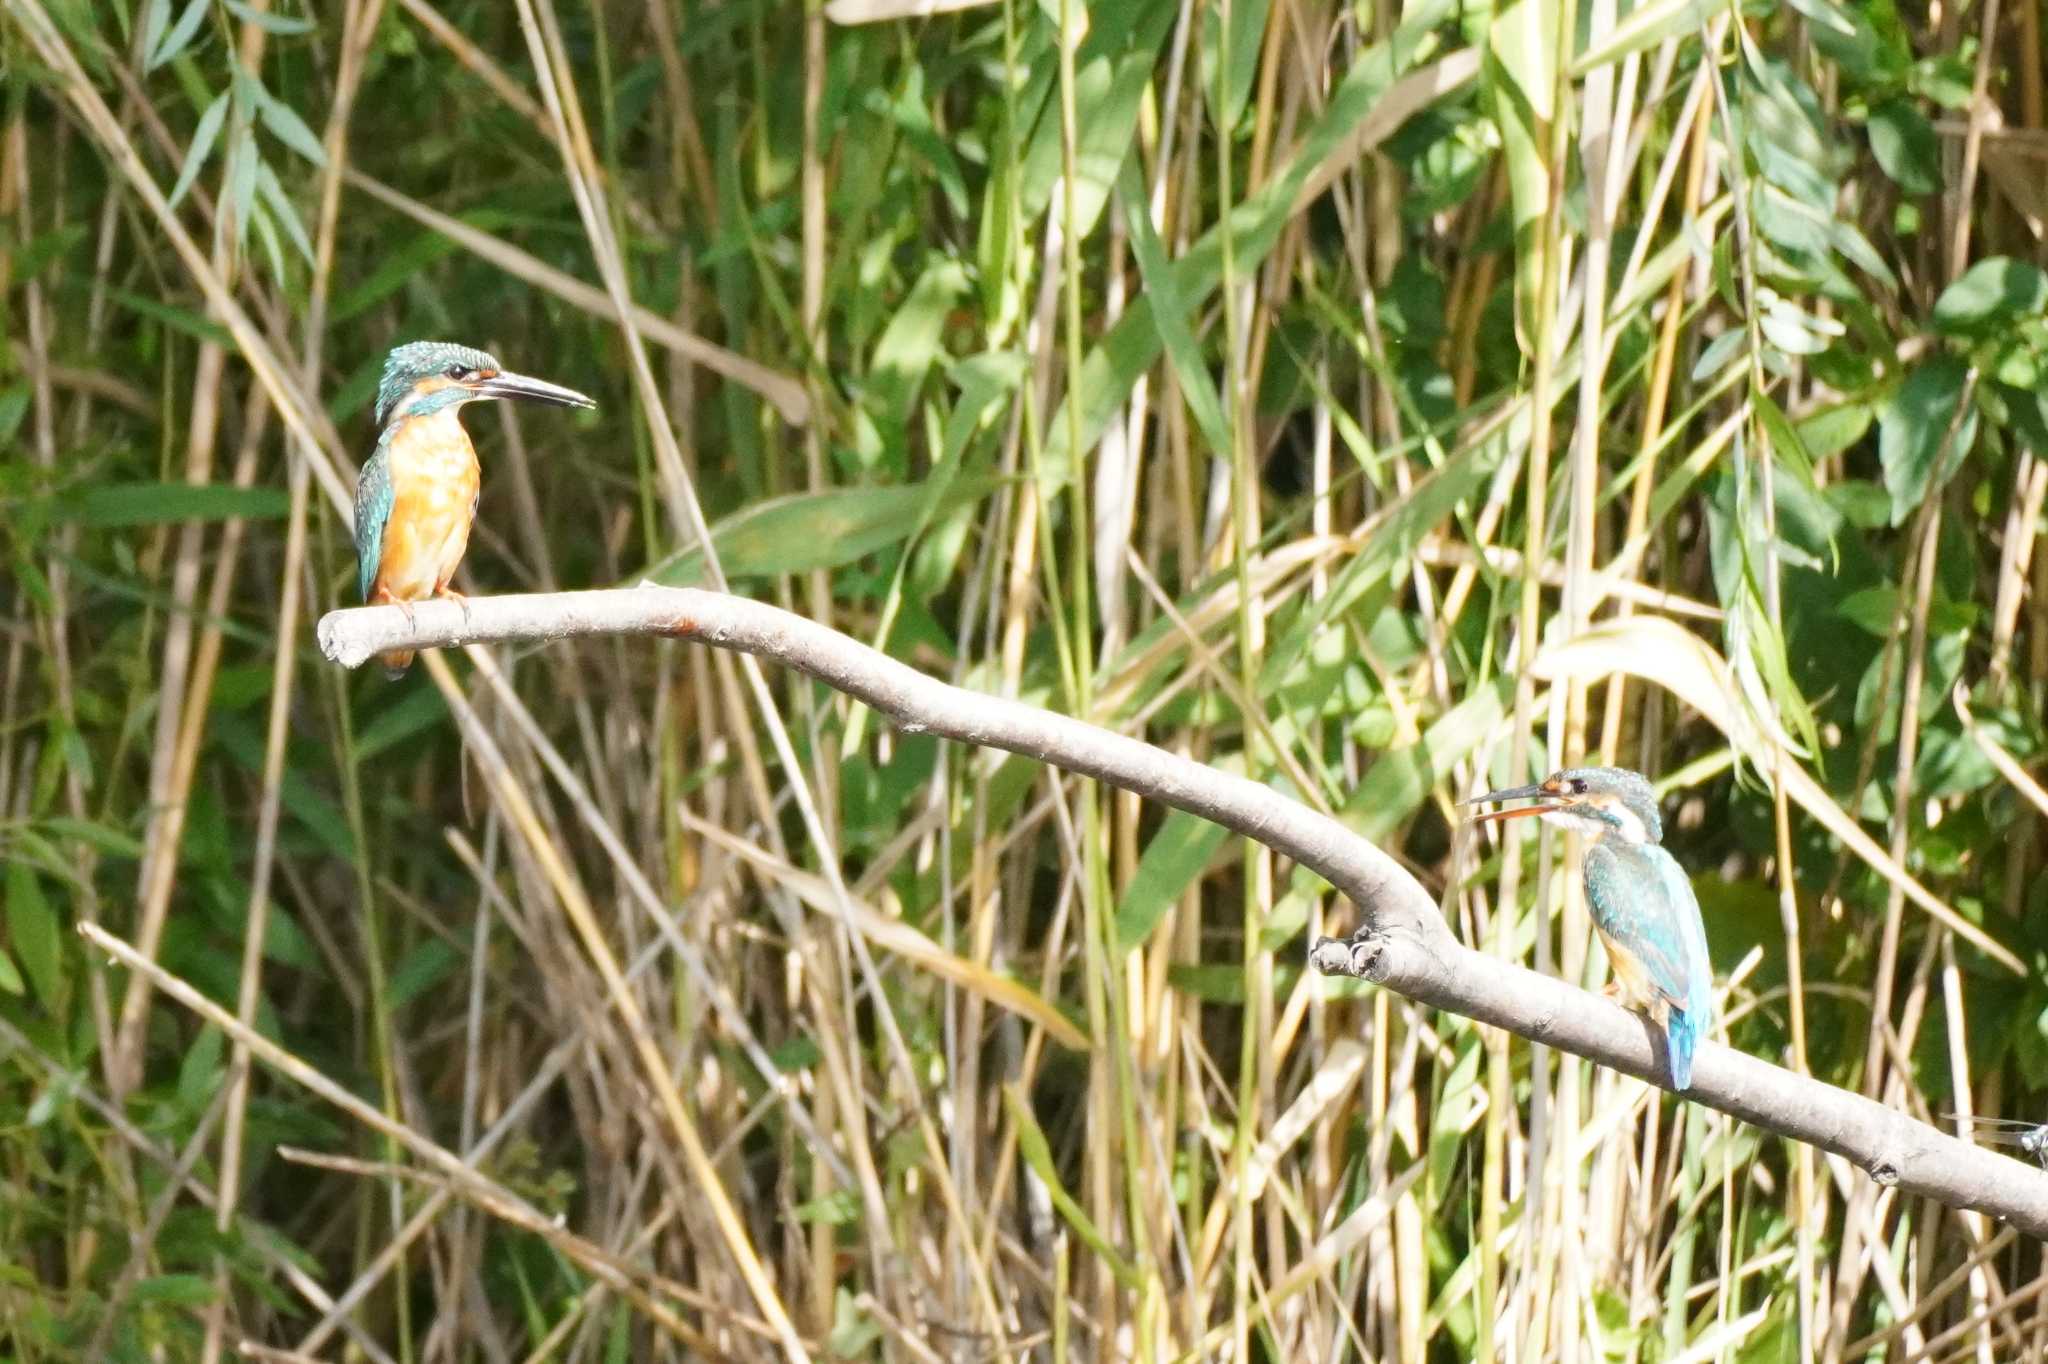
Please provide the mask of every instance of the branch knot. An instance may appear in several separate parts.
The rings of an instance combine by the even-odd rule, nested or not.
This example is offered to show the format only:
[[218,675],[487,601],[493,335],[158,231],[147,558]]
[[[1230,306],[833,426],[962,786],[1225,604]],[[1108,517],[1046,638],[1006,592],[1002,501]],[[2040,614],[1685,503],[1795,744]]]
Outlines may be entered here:
[[1316,940],[1309,950],[1309,963],[1319,974],[1352,977],[1383,984],[1386,974],[1383,946],[1385,939],[1367,927],[1362,927],[1348,939],[1324,937]]

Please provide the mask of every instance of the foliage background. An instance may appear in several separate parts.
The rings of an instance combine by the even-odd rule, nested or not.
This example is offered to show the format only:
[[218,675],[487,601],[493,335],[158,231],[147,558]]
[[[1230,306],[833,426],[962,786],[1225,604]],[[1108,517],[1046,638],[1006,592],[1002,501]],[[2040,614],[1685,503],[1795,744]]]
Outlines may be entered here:
[[[412,337],[459,339],[599,398],[597,414],[472,410],[487,476],[466,591],[727,579],[969,686],[1024,696],[1266,780],[1400,851],[1469,939],[1598,986],[1569,847],[1460,835],[1456,797],[1590,754],[1652,772],[1706,913],[1734,1044],[1919,1112],[2039,1114],[2048,1085],[2048,893],[2042,890],[2043,494],[2048,488],[2040,6],[1848,3],[1041,0],[854,26],[865,5],[348,1],[318,16],[259,0],[6,0],[0,212],[8,349],[0,390],[0,849],[7,869],[0,975],[0,1337],[9,1358],[772,1358],[788,1340],[843,1358],[1694,1359],[2041,1357],[2038,1248],[1616,1076],[1300,970],[1302,936],[1353,916],[1257,848],[1027,763],[892,732],[834,694],[718,655],[629,641],[428,658],[404,683],[336,673],[311,651],[309,621],[349,598],[348,492],[384,350]],[[133,941],[354,1099],[345,1111],[82,947],[69,928],[90,919]],[[480,1181],[434,1168],[426,1141],[467,1156]]]

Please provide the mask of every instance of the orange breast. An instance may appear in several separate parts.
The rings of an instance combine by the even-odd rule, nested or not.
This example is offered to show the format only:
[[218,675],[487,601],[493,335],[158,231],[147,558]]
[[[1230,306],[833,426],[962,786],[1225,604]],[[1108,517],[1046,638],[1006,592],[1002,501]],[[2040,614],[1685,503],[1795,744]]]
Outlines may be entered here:
[[375,591],[387,592],[393,600],[410,601],[430,597],[447,585],[463,557],[480,484],[480,472],[471,443],[451,410],[407,421],[393,436],[390,451],[394,501],[385,532]]
[[1596,928],[1607,950],[1611,969],[1627,1006],[1641,1012],[1647,1012],[1660,1019],[1664,1016],[1664,1001],[1661,993],[1651,981],[1644,964],[1638,956],[1596,924]]

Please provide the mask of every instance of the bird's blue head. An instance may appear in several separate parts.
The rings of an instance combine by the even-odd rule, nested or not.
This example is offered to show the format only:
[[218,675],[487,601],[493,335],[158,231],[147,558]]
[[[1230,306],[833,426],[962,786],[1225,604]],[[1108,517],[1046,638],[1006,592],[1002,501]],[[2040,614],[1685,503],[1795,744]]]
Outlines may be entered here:
[[1481,821],[1534,817],[1596,837],[1611,836],[1629,843],[1659,843],[1662,829],[1656,796],[1647,778],[1631,770],[1617,767],[1585,767],[1560,770],[1535,785],[1498,790],[1467,800],[1464,804],[1490,804],[1510,800],[1532,800],[1532,805],[1489,811],[1476,817]]
[[387,358],[377,393],[375,419],[380,428],[398,420],[424,416],[471,401],[498,398],[522,399],[562,406],[594,408],[595,402],[581,393],[534,378],[505,371],[496,358],[481,350],[446,342],[411,342],[392,349]]

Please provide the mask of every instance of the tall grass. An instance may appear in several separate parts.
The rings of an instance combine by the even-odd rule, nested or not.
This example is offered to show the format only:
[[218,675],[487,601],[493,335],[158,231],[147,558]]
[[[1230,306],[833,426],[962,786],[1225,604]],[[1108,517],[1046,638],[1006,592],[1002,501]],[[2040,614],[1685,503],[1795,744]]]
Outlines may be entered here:
[[[384,350],[418,336],[461,340],[600,398],[595,416],[471,409],[486,482],[465,592],[703,580],[779,601],[951,680],[1088,716],[1331,809],[1424,875],[1465,939],[1597,989],[1605,974],[1563,842],[1470,835],[1452,800],[1565,762],[1616,761],[1652,773],[1707,917],[1732,1043],[1915,1112],[2048,1117],[2048,896],[2041,876],[2048,565],[2033,554],[2048,482],[2040,8],[1527,0],[1487,7],[1057,0],[855,25],[861,6],[347,2],[315,17],[282,3],[6,1],[0,183],[9,358],[0,386],[0,834],[7,932],[0,953],[0,1338],[12,1359],[527,1358],[2022,1359],[2047,1351],[2034,1246],[1612,1073],[1300,968],[1303,934],[1348,929],[1353,911],[1267,851],[1026,762],[895,732],[838,695],[725,655],[621,641],[431,656],[403,684],[336,673],[309,650],[308,619],[351,598],[346,497]],[[74,924],[103,923],[216,1004],[213,1017],[82,950]],[[1555,660],[1575,636],[1623,665],[1599,685]],[[1725,672],[1742,706],[1701,702]]]

